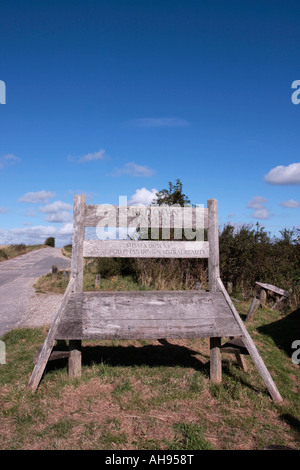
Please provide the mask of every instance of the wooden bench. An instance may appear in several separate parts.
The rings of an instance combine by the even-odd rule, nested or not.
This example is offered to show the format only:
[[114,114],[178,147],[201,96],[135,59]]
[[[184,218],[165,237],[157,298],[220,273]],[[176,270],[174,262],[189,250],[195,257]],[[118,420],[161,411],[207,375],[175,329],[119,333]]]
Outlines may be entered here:
[[[71,277],[55,319],[37,359],[28,386],[34,391],[38,386],[56,340],[69,340],[69,376],[81,375],[81,340],[119,339],[202,338],[210,338],[210,376],[212,382],[218,383],[222,381],[221,338],[231,337],[242,338],[243,343],[253,360],[272,398],[279,403],[282,399],[263,361],[232,302],[220,278],[219,267],[219,249],[218,208],[217,201],[213,199],[207,200],[207,208],[193,208],[155,207],[156,210],[117,206],[110,207],[86,205],[85,196],[79,195],[74,198],[73,236],[72,249]],[[83,275],[84,257],[208,258],[209,291],[198,290],[184,291],[88,292],[83,292]],[[147,227],[157,237],[156,229],[163,227],[166,216],[170,227],[175,229],[183,226],[194,229],[197,221],[201,220],[202,225],[201,229],[207,229],[208,240],[175,241],[151,240],[85,240],[85,227],[97,227],[101,226],[124,227],[132,226]]]
[[266,303],[268,296],[270,296],[270,293],[276,296],[276,300],[271,309],[273,310],[277,308],[284,302],[289,299],[289,292],[283,289],[273,285],[265,283],[256,282],[256,285],[259,286],[259,292],[254,297],[248,311],[247,316],[245,321],[250,322],[254,317],[255,312],[259,306],[264,307]]

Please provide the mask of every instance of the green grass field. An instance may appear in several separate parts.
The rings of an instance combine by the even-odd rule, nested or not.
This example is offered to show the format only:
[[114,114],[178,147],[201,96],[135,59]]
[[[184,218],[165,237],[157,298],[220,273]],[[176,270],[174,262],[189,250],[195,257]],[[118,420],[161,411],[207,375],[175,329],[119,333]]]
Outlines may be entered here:
[[[47,329],[22,329],[9,332],[2,338],[6,347],[6,365],[0,365],[0,449],[117,449],[187,450],[210,449],[262,449],[270,445],[280,445],[300,450],[300,418],[299,365],[293,364],[291,344],[299,330],[300,310],[283,315],[269,309],[259,309],[249,330],[284,400],[282,404],[274,404],[252,362],[251,358],[247,355],[248,374],[239,368],[233,355],[223,354],[223,382],[219,385],[211,385],[209,378],[209,349],[208,340],[128,341],[83,342],[83,358],[82,377],[69,380],[67,373],[67,358],[50,362],[35,395],[26,388],[33,366],[33,357],[47,335]],[[235,305],[244,319],[250,304],[246,302]]]

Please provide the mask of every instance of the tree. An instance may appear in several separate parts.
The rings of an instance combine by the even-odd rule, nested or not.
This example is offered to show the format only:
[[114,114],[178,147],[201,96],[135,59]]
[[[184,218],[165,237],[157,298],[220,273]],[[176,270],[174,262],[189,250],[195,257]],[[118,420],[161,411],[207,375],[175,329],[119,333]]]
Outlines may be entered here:
[[191,204],[191,202],[188,198],[182,191],[182,184],[180,179],[176,179],[176,184],[174,185],[169,181],[169,189],[164,189],[156,193],[157,198],[156,203],[159,205],[166,205],[170,206],[176,204],[182,206]]

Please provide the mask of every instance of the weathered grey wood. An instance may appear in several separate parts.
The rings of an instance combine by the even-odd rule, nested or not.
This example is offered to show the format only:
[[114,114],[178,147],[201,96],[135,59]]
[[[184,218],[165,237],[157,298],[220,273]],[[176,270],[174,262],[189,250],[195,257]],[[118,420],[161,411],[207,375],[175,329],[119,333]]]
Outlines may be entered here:
[[228,281],[227,284],[227,292],[230,294],[232,294],[233,290],[233,283],[230,281]]
[[100,286],[100,281],[101,277],[100,274],[96,274],[95,277],[95,281],[94,285],[95,283],[95,288],[99,288]]
[[241,337],[236,337],[232,339],[231,339],[227,342],[221,346],[221,351],[225,353],[249,355],[249,353],[244,344]]
[[[86,292],[72,296],[61,322],[56,331],[56,339],[69,338],[96,339],[155,339],[163,337],[174,338],[208,337],[215,336],[237,336],[241,334],[241,330],[234,319],[222,294],[218,292],[214,293],[197,291],[162,291],[138,292],[104,292],[100,295],[92,292]],[[82,321],[82,336],[78,336],[79,326]]]
[[53,265],[52,268],[52,279],[56,279],[58,274],[58,267],[55,265]]
[[208,231],[209,253],[208,265],[209,277],[209,291],[218,291],[218,279],[220,275],[219,268],[219,239],[218,216],[218,205],[217,200],[213,199],[207,200],[208,210]]
[[75,292],[82,292],[83,284],[83,244],[85,233],[84,217],[85,211],[85,207],[86,198],[82,195],[78,195],[80,196],[75,196],[74,201],[73,226],[72,256],[71,265],[71,278],[75,279]]
[[[48,362],[51,361],[69,357],[69,351],[58,351],[52,350],[52,351],[49,357]],[[41,345],[39,349],[34,358],[33,363],[37,365],[38,361],[43,345]]]
[[75,279],[71,279],[66,290],[60,306],[57,312],[56,316],[41,350],[37,363],[34,368],[28,384],[28,386],[32,391],[36,390],[38,386],[45,368],[50,356],[52,350],[55,343],[55,335],[57,326],[60,321],[63,311],[64,311],[72,293],[74,292],[75,284]]
[[265,289],[264,288],[260,290],[259,294],[259,298],[261,307],[264,307],[266,303],[267,297],[267,293]]
[[241,354],[237,353],[235,353],[235,356],[239,366],[246,372],[248,372],[248,369],[247,364],[244,358]]
[[123,240],[85,240],[83,243],[83,257],[107,257],[160,258],[208,258],[209,254],[209,242],[193,241],[164,241],[142,240],[137,241]]
[[271,310],[275,310],[276,309],[283,303],[287,301],[288,297],[284,296],[283,296],[277,300],[271,308]]
[[232,311],[233,314],[242,331],[242,338],[245,345],[255,364],[257,369],[263,380],[271,396],[275,402],[281,402],[282,398],[272,378],[261,357],[255,345],[246,328],[234,306],[220,278],[218,280],[218,285]]
[[68,367],[68,371],[69,377],[77,377],[81,376],[81,356],[82,358],[81,349],[81,341],[79,340],[71,340],[69,343],[69,352]]
[[87,227],[105,226],[116,227],[141,227],[145,228],[149,227],[156,228],[166,227],[175,228],[194,228],[197,226],[200,228],[207,228],[208,224],[208,212],[206,208],[197,207],[193,208],[186,207],[164,206],[138,207],[132,206],[99,205],[86,205],[84,222]]
[[245,321],[248,322],[250,322],[253,318],[255,312],[260,305],[260,300],[258,298],[254,297],[248,311],[247,316]]
[[221,338],[219,337],[211,337],[210,340],[210,378],[213,384],[214,383],[220,383],[222,380],[222,370],[221,345]]
[[273,285],[264,283],[256,282],[256,284],[262,287],[267,290],[269,290],[280,295],[287,297],[289,297],[289,292],[283,289],[277,287]]

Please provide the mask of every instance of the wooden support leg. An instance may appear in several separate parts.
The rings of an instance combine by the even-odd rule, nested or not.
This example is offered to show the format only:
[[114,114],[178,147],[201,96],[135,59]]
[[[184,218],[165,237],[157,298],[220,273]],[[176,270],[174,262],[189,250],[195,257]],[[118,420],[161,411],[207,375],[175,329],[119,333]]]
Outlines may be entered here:
[[213,383],[221,383],[222,381],[222,372],[221,347],[221,338],[217,337],[214,337],[210,338],[210,378]]
[[238,364],[246,373],[248,370],[248,368],[246,362],[244,358],[241,354],[237,353],[235,353],[236,359],[238,363]]
[[258,298],[254,297],[249,309],[248,314],[247,312],[246,322],[250,322],[253,319],[254,315],[255,312],[260,304],[260,300]]
[[70,340],[69,343],[69,347],[70,353],[68,361],[68,369],[69,377],[77,377],[81,376],[81,341],[79,340]]

